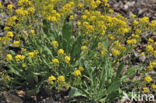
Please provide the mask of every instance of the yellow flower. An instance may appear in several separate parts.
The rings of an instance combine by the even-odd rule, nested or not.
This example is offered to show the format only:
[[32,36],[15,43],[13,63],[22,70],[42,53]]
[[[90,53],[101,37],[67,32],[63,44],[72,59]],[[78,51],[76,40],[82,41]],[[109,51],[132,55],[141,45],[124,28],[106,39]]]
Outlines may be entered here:
[[79,3],[78,6],[80,8],[82,8],[84,6],[83,3]]
[[79,70],[82,71],[84,71],[84,68],[81,66],[79,66]]
[[17,16],[12,16],[13,21],[14,20],[17,20]]
[[14,41],[13,44],[14,47],[19,47],[20,45],[20,41]]
[[155,45],[153,46],[156,46],[156,42],[152,43]]
[[154,51],[153,52],[154,57],[156,57],[156,50]]
[[112,34],[108,34],[107,37],[112,40],[116,39],[115,38]]
[[103,46],[102,42],[98,42],[98,48],[102,48]]
[[7,54],[6,59],[8,61],[12,61],[13,59],[11,54]]
[[153,65],[149,64],[151,65],[147,66],[147,68],[149,71],[153,71]]
[[52,16],[51,19],[52,22],[56,22],[57,20],[58,19],[54,16]]
[[100,50],[101,56],[105,56],[108,51],[106,48],[102,48],[101,52]]
[[12,32],[10,31],[8,32],[7,33],[7,37],[11,37],[12,38],[14,36]]
[[154,43],[154,40],[150,38],[148,40],[149,43]]
[[114,13],[114,10],[113,9],[109,9],[109,13],[112,13],[110,14]]
[[146,47],[146,51],[149,53],[153,53],[154,49],[152,46],[153,45],[147,45]]
[[4,75],[3,73],[2,78],[4,81],[10,81],[11,79],[9,75]]
[[53,58],[52,61],[53,64],[58,64],[59,62],[59,60],[55,58]]
[[141,52],[139,56],[144,56],[145,54],[143,51],[142,54]]
[[140,37],[137,33],[136,35],[134,34],[130,35],[134,38],[139,38]]
[[74,20],[74,16],[72,14],[70,17],[70,20]]
[[151,64],[149,65],[156,66],[156,61],[154,61],[150,63]]
[[26,66],[25,62],[24,64],[23,62],[22,67],[25,68]]
[[48,78],[48,83],[51,83],[55,80],[57,79],[52,75]]
[[152,88],[155,89],[156,89],[156,84],[152,84]]
[[4,26],[4,31],[6,31],[10,29],[10,27],[6,26],[5,28]]
[[82,17],[81,18],[85,20],[86,18],[87,20],[87,16],[86,15],[82,15]]
[[39,54],[38,50],[35,50],[33,51],[35,55]]
[[135,33],[137,34],[141,34],[142,33],[141,29],[136,29]]
[[25,59],[25,56],[23,55],[16,55],[15,57],[16,61],[21,61]]
[[25,48],[21,48],[21,51],[24,52],[27,50]]
[[69,56],[65,56],[65,62],[68,63],[69,63],[71,58]]
[[0,9],[4,8],[3,7],[1,1],[0,4]]
[[56,22],[57,20],[58,19],[54,16],[48,16],[48,20],[53,21],[51,22]]
[[65,82],[65,77],[62,75],[58,77],[57,80],[59,82]]
[[12,10],[13,6],[14,5],[11,4],[7,5],[7,9]]
[[149,83],[153,80],[152,79],[150,76],[146,76],[144,80]]
[[57,53],[59,57],[60,56],[64,54],[64,50],[63,49],[59,49]]
[[24,16],[28,14],[28,11],[27,10],[23,10],[25,9],[21,7],[21,8],[15,10],[17,11],[15,11],[17,15],[22,16]]
[[91,21],[95,21],[96,17],[97,16],[92,16],[88,19],[91,23]]
[[112,55],[116,57],[116,56],[120,55],[120,51],[115,49],[116,50],[112,50]]
[[83,51],[87,50],[87,46],[81,46],[81,50]]
[[34,13],[35,9],[32,7],[30,7],[26,10],[30,13]]
[[146,93],[150,92],[148,91],[150,90],[146,87],[142,89],[144,90],[143,91]]
[[35,54],[34,52],[29,52],[27,55],[31,58],[33,58]]
[[144,18],[140,18],[139,21],[139,22],[145,24],[143,23],[148,23],[149,21],[149,17],[142,17]]
[[130,16],[131,18],[135,18],[137,16],[131,13]]
[[57,41],[52,41],[51,44],[54,48],[58,48],[59,45]]
[[77,25],[80,26],[81,24],[80,20],[79,22],[78,20]]
[[137,42],[137,40],[135,39],[130,39],[132,40],[127,40],[127,44],[131,45],[135,45]]
[[75,70],[74,72],[74,76],[81,76],[81,74],[80,70]]
[[30,30],[30,34],[33,35],[35,35],[35,30]]

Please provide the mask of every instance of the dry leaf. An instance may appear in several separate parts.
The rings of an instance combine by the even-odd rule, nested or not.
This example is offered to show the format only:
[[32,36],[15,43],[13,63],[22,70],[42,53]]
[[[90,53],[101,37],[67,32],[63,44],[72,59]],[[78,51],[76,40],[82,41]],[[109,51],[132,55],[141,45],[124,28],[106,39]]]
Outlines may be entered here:
[[25,96],[25,92],[23,90],[20,90],[16,91],[16,92],[19,97],[24,97]]

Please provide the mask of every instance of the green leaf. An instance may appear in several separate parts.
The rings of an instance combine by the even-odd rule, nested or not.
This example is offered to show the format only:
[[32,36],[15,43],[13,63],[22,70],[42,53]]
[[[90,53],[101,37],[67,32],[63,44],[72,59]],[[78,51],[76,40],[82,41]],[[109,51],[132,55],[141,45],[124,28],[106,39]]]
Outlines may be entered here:
[[35,95],[38,90],[39,92],[40,86],[37,86],[35,89],[29,90],[26,92],[28,96],[30,96]]
[[43,52],[44,52],[48,55],[52,55],[52,51],[46,46],[43,46]]
[[106,91],[107,96],[108,95],[115,91],[117,91],[120,87],[121,81],[119,80],[114,80],[114,81],[109,87]]
[[74,62],[79,59],[77,58],[80,58],[81,48],[81,37],[79,37],[73,44],[71,49],[71,53],[69,54],[71,54],[71,58],[74,58],[72,59],[73,61],[71,62]]
[[140,70],[142,68],[139,66],[134,66],[130,68],[129,68],[125,74],[123,75],[125,76],[122,76],[121,80],[124,80],[129,77],[135,74],[136,74],[137,70]]
[[124,62],[120,63],[120,64],[117,70],[116,78],[119,78],[121,74],[122,69],[123,71],[124,66]]
[[16,74],[18,76],[22,77],[22,74],[20,73],[21,72],[13,68],[10,68],[10,72]]
[[41,87],[46,81],[44,79],[42,82],[38,83],[39,84],[35,86],[37,87],[33,88],[35,89],[29,90],[26,92],[28,96],[31,96],[36,94],[37,92],[37,90],[38,92]]
[[12,50],[10,50],[10,54],[15,55],[17,54]]
[[87,96],[85,95],[80,92],[82,91],[77,88],[74,87],[70,89],[72,90],[69,91],[69,97],[71,98],[81,96],[85,96],[83,97]]
[[48,72],[44,71],[46,72],[38,72],[40,73],[34,72],[33,74],[37,76],[43,75],[41,76],[47,76],[48,74]]
[[72,32],[72,26],[71,26],[68,24],[64,24],[62,32],[63,36],[63,38],[67,40],[67,41],[71,38]]

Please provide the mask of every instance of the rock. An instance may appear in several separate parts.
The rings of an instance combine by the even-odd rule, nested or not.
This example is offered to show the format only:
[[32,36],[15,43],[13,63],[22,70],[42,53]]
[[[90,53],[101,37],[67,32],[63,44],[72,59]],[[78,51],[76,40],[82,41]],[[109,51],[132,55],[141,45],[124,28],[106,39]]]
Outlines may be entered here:
[[4,95],[2,96],[4,96],[6,101],[8,102],[6,103],[23,103],[22,99],[16,96],[5,91],[1,93]]

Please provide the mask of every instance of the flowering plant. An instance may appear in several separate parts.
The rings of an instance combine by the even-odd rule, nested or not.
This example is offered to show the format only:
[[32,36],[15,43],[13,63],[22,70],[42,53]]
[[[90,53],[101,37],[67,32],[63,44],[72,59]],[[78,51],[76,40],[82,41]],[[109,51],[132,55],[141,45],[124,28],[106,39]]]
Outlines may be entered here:
[[[155,56],[156,58],[156,42],[151,38],[149,38],[145,47],[145,51],[141,50],[137,51],[138,47],[142,41],[143,33],[146,32],[150,36],[151,36],[156,29],[156,20],[150,21],[148,17],[144,17],[139,19],[135,18],[135,15],[131,15],[130,20],[130,25],[127,20],[128,19],[118,14],[114,14],[114,10],[109,9],[109,5],[107,0],[55,0],[18,0],[16,10],[13,9],[13,5],[9,4],[7,7],[9,14],[4,30],[6,35],[0,38],[0,46],[4,51],[10,46],[15,49],[10,49],[2,58],[4,62],[2,63],[9,69],[7,70],[3,69],[1,76],[5,81],[5,85],[10,89],[16,88],[16,86],[25,87],[29,89],[27,93],[32,95],[33,92],[39,90],[40,87],[47,87],[51,89],[55,89],[58,91],[66,91],[70,89],[69,94],[70,99],[76,99],[77,101],[98,102],[110,102],[123,94],[121,92],[128,89],[122,85],[127,85],[129,89],[134,89],[127,83],[136,84],[142,88],[147,92],[147,86],[145,90],[145,84],[150,84],[154,88],[150,91],[154,91],[155,87],[155,82],[150,75],[150,73],[156,65]],[[137,56],[140,58],[146,55],[149,57],[148,62],[149,66],[144,66],[140,64],[130,65],[134,52],[137,52],[141,55]],[[143,79],[137,80],[133,79],[138,72]],[[80,95],[84,99],[77,99]],[[144,67],[148,68],[145,70],[142,68]],[[144,80],[144,82],[140,81]]]

